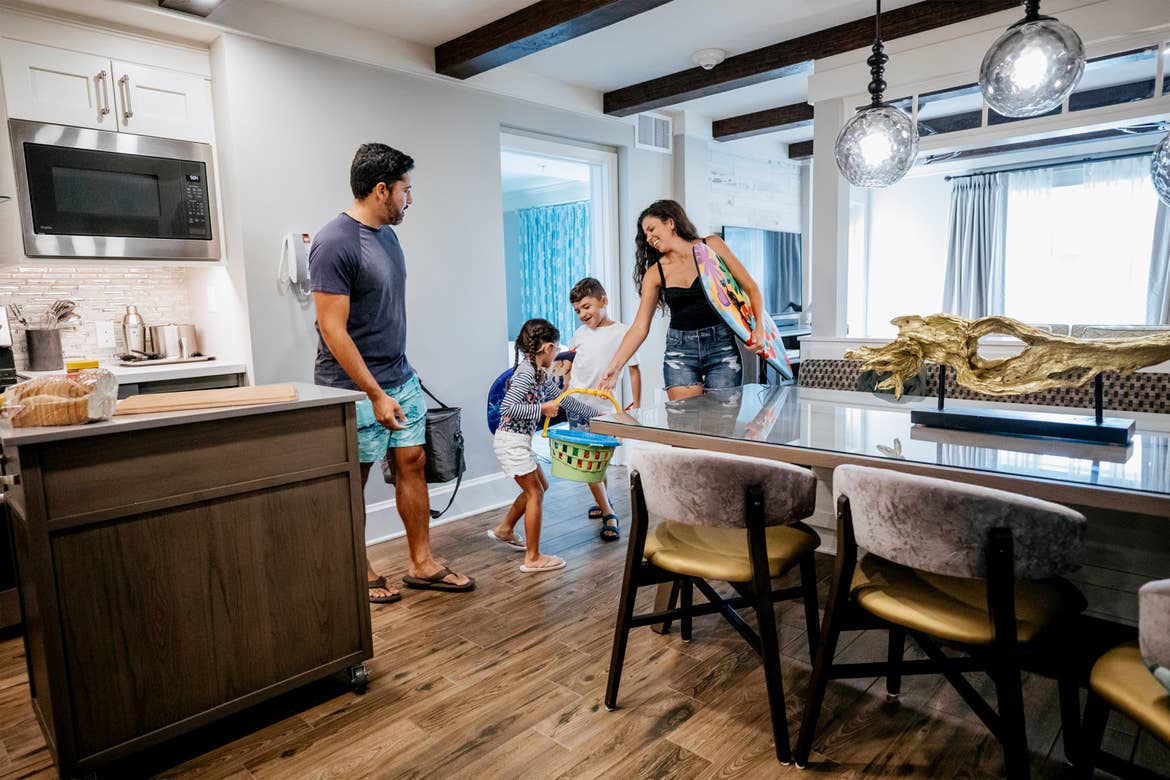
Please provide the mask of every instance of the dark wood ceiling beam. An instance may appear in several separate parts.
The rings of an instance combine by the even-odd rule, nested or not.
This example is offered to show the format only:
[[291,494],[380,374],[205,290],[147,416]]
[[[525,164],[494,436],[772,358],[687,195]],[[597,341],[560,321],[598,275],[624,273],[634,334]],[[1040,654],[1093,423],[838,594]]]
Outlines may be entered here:
[[812,158],[814,150],[812,140],[803,142],[794,143],[788,144],[788,158],[794,160],[807,159]]
[[783,129],[790,129],[809,126],[813,123],[813,107],[806,103],[798,103],[723,119],[715,120],[712,124],[712,133],[715,140],[728,141],[746,138]]
[[[796,74],[812,72],[812,61],[873,45],[874,19],[870,16],[732,57],[710,70],[694,68],[604,93],[604,112],[609,115],[626,116]],[[886,41],[973,19],[984,15],[1014,8],[1023,11],[1019,0],[926,0],[882,14],[882,35]]]
[[464,79],[613,24],[664,4],[670,0],[541,0],[533,4],[434,48],[437,73]]

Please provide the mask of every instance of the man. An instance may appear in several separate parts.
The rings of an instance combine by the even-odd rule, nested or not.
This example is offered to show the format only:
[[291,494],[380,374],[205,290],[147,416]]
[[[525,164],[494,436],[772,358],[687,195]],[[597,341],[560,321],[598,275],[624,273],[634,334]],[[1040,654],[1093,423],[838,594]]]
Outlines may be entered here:
[[[392,225],[399,225],[412,202],[411,183],[412,158],[386,145],[373,143],[360,146],[350,168],[353,206],[320,229],[311,247],[309,263],[319,339],[315,368],[316,384],[360,390],[368,397],[357,402],[358,446],[362,485],[366,485],[372,464],[381,457],[393,457],[396,470],[396,504],[406,531],[410,561],[404,585],[446,591],[468,591],[474,589],[474,580],[450,570],[435,559],[429,542],[429,499],[424,471],[424,453],[426,405],[418,379],[406,358],[405,257]],[[370,603],[390,603],[402,596],[367,564]]]

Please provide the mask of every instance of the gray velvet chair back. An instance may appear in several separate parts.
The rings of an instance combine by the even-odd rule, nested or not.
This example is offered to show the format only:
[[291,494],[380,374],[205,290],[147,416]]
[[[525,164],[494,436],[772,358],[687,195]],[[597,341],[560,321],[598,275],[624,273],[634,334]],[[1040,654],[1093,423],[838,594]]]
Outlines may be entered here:
[[691,525],[741,527],[745,525],[744,496],[748,486],[759,485],[763,487],[766,524],[776,525],[811,516],[815,506],[816,479],[809,470],[787,464],[768,460],[675,448],[646,448],[637,450],[630,456],[629,469],[639,471],[648,512],[661,518]]
[[1147,663],[1167,670],[1159,679],[1164,680],[1163,685],[1170,681],[1170,579],[1146,583],[1139,589],[1139,632],[1141,652]]
[[940,479],[903,474],[889,470],[843,464],[833,472],[834,495],[848,497],[858,546],[872,553],[899,564],[937,574],[985,579],[988,532],[993,527],[1006,527],[1012,530],[1015,576],[1027,579],[1041,579],[1071,571],[1078,566],[1087,521],[1081,514],[1060,505],[1012,493]]

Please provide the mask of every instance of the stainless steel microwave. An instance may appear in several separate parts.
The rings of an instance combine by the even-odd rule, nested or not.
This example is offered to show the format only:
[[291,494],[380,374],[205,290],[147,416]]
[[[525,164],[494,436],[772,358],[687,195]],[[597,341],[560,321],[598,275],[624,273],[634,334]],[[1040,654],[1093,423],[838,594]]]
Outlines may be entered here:
[[211,148],[207,144],[9,119],[25,254],[30,257],[64,257],[189,260],[219,260],[220,248]]

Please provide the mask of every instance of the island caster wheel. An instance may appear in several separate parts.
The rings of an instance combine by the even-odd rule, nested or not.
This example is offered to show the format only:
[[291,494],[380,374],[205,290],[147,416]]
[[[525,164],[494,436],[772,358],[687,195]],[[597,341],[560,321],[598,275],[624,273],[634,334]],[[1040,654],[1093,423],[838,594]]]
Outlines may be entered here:
[[349,668],[350,681],[355,693],[361,695],[366,692],[368,683],[368,673],[364,664],[358,664]]

